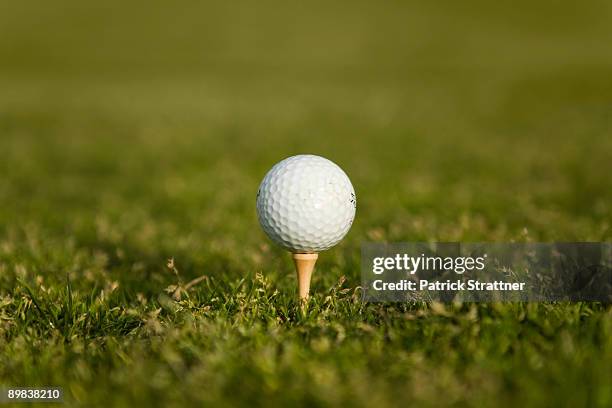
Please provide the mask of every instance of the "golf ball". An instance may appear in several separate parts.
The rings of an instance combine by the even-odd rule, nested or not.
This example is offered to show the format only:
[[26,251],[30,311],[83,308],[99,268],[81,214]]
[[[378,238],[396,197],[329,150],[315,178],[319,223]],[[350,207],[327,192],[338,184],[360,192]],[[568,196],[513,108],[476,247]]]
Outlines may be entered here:
[[288,158],[276,164],[265,176],[259,188],[257,196],[257,212],[259,221],[263,229],[270,239],[293,253],[313,253],[323,251],[337,244],[348,232],[353,222],[356,210],[356,196],[349,178],[341,168],[331,161],[322,157],[313,155],[296,155]]

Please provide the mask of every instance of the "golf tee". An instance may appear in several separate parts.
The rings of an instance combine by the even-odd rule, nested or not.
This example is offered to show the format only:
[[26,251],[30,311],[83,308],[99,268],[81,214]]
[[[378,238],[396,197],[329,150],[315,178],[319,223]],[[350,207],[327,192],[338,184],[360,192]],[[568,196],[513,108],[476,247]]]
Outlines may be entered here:
[[305,300],[309,298],[309,293],[311,278],[318,255],[315,253],[294,253],[293,258],[296,269],[298,281],[298,292],[300,300]]

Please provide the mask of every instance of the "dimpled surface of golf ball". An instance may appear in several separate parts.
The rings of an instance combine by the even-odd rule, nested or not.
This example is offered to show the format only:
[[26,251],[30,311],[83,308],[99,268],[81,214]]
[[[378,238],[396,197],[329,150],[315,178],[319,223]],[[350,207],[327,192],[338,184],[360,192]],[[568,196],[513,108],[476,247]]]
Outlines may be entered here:
[[297,253],[313,253],[323,251],[337,244],[348,232],[352,224],[356,210],[356,196],[352,185],[348,177],[341,168],[331,161],[322,157],[313,155],[296,155],[288,158],[276,164],[265,176],[259,188],[257,196],[257,211],[260,224],[267,235],[276,243],[288,250]]

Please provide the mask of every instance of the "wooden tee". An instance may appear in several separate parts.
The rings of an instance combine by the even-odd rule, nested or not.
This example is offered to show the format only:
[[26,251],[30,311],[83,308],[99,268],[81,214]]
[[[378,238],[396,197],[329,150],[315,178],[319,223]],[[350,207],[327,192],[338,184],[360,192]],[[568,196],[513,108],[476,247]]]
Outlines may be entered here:
[[318,253],[293,253],[293,260],[296,268],[298,280],[298,292],[300,300],[306,300],[309,296],[310,283],[313,270],[318,257]]

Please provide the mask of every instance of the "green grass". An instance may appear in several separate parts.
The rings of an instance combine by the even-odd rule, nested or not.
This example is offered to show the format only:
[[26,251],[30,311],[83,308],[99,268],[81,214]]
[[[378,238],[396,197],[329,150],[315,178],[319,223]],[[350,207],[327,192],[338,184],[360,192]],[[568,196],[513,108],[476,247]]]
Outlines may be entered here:
[[[601,304],[363,304],[359,299],[359,245],[369,241],[610,241],[612,234],[612,9],[604,0],[574,3],[516,2],[507,5],[485,2],[343,3],[295,6],[265,2],[233,4],[135,5],[111,2],[86,7],[77,2],[0,4],[0,384],[9,386],[62,385],[68,404],[86,406],[181,406],[207,403],[258,406],[408,406],[611,406],[612,308]],[[344,242],[321,256],[313,279],[314,297],[304,313],[295,302],[295,277],[289,255],[269,242],[258,226],[254,206],[259,182],[270,166],[284,157],[299,153],[321,154],[340,164],[352,178],[358,198],[357,218]],[[170,287],[203,276],[207,277],[174,300]],[[166,264],[174,257],[178,277]]]

